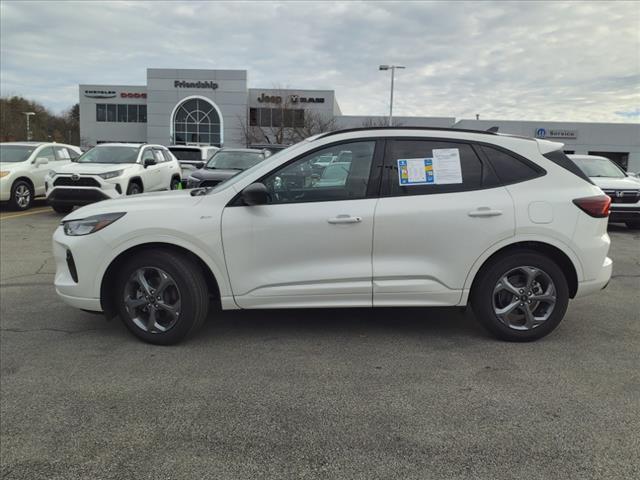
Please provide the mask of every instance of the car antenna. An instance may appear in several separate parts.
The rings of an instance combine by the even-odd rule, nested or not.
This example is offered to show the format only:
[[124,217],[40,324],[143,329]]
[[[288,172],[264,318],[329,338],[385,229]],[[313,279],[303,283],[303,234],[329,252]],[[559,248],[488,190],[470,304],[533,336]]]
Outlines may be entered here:
[[499,126],[493,126],[488,129],[485,131],[492,133],[497,133],[499,129]]

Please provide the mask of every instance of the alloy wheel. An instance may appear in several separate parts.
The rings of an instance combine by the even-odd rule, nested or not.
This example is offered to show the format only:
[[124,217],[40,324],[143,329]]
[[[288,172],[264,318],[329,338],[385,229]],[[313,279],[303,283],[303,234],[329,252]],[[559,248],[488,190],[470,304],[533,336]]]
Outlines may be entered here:
[[173,277],[163,270],[155,267],[142,267],[133,272],[125,286],[123,299],[126,310],[134,324],[143,331],[150,333],[163,333],[174,327],[180,318],[181,308],[181,299],[180,292]]
[[540,268],[531,266],[520,266],[510,270],[500,277],[493,290],[493,307],[495,315],[505,326],[517,330],[530,330],[539,326],[549,319],[554,309],[557,298],[557,290],[550,276]]
[[28,207],[30,203],[31,199],[31,192],[28,186],[23,184],[21,184],[16,187],[14,194],[16,203],[19,207],[23,209]]

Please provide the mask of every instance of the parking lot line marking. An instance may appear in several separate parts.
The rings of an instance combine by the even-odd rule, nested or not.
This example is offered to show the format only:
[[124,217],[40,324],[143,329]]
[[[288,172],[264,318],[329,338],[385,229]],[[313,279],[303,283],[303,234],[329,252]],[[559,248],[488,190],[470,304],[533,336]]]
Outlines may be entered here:
[[27,212],[18,213],[16,214],[0,215],[0,221],[2,220],[20,217],[24,216],[37,214],[39,213],[48,212],[52,211],[52,209],[48,207],[43,207],[43,208],[36,210],[35,209]]

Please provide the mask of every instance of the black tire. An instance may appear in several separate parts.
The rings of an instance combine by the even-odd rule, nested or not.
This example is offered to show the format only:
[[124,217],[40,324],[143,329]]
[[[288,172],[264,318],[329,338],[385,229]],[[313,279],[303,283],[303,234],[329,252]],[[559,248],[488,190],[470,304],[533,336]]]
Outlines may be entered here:
[[57,213],[62,214],[67,214],[71,212],[75,206],[71,205],[67,205],[51,204],[52,209]]
[[135,182],[131,182],[128,186],[126,194],[129,195],[134,195],[138,194],[143,193],[143,190],[139,183]]
[[[209,294],[204,276],[199,266],[188,257],[179,253],[163,249],[150,249],[137,254],[125,263],[117,274],[113,301],[119,315],[129,330],[140,339],[146,342],[158,345],[171,345],[179,342],[189,335],[195,332],[202,324],[207,316],[209,305]],[[140,327],[125,305],[125,295],[130,295],[130,278],[142,268],[147,269],[159,269],[167,273],[174,282],[175,288],[179,295],[181,305],[178,318],[175,324],[165,331],[147,331]],[[134,315],[138,314],[137,320],[144,316],[144,311],[133,309]]]
[[16,180],[11,187],[10,207],[15,210],[23,211],[31,208],[33,202],[34,192],[33,188],[30,183],[24,180]]
[[[566,277],[556,263],[548,257],[535,251],[522,249],[509,252],[494,259],[482,268],[474,282],[471,294],[471,304],[477,320],[491,333],[496,337],[503,340],[520,342],[536,340],[545,336],[555,329],[564,317],[568,305],[569,291]],[[494,291],[500,279],[506,274],[522,266],[535,267],[548,275],[555,286],[556,297],[555,304],[548,318],[543,322],[533,328],[526,330],[519,330],[501,321],[494,309]],[[524,311],[516,307],[514,315],[522,315],[524,322]],[[516,296],[506,292],[507,297],[511,296],[510,302],[518,302]],[[539,303],[541,309],[545,309],[547,304]],[[528,294],[525,287],[523,294]]]
[[634,221],[629,221],[625,222],[627,227],[628,228],[634,230],[640,229],[640,220],[632,220]]
[[177,177],[173,177],[171,180],[169,189],[172,190],[177,190],[179,187],[181,183],[181,180]]

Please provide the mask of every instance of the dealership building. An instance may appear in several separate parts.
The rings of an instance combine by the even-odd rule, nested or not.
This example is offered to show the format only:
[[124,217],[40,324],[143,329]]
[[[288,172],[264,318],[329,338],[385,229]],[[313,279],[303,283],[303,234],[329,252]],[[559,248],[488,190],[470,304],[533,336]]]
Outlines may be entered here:
[[[250,144],[289,143],[317,128],[346,128],[381,125],[386,117],[343,116],[333,90],[249,88],[246,70],[151,69],[147,70],[147,85],[79,85],[80,133],[82,146],[87,147],[106,142],[125,142],[170,144],[200,144],[242,148]],[[443,127],[485,130],[497,126],[499,132],[562,141],[566,152],[607,156],[629,171],[640,172],[640,123],[593,123],[457,119],[453,117],[394,117],[394,124],[405,126]]]

